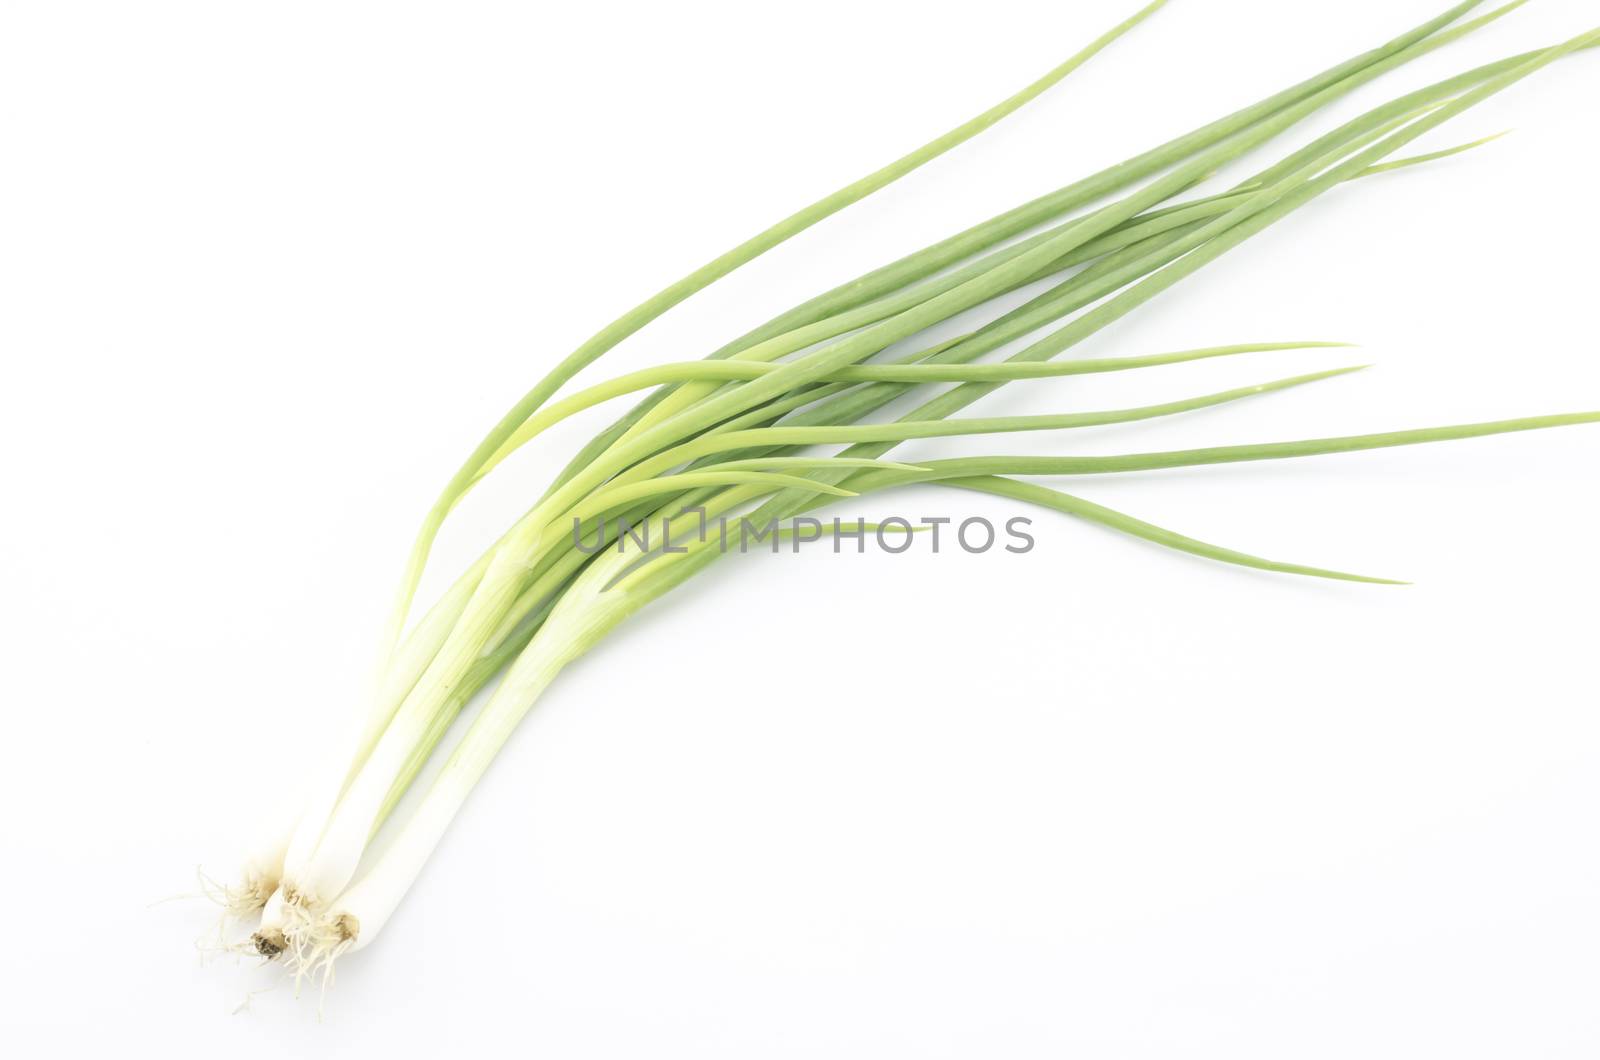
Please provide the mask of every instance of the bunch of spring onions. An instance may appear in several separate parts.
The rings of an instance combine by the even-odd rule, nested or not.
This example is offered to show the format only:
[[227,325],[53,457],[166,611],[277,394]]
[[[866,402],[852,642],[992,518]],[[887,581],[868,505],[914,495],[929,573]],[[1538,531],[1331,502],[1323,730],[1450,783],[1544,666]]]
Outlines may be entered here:
[[[1364,84],[1500,19],[1522,1],[1468,19],[1481,0],[1471,0],[1386,43],[1242,109],[816,296],[692,362],[664,364],[554,397],[584,368],[666,310],[772,247],[964,142],[1046,90],[1159,9],[1157,0],[1019,93],[917,150],[779,222],[628,311],[563,360],[490,431],[447,485],[419,531],[386,637],[376,695],[343,764],[321,780],[304,812],[261,848],[221,896],[231,917],[260,919],[248,946],[304,975],[373,942],[510,733],[565,665],[593,648],[625,618],[712,564],[726,549],[692,533],[707,518],[743,515],[763,527],[851,496],[925,482],[1025,501],[1213,560],[1292,574],[1363,581],[1379,579],[1264,559],[1200,542],[1028,479],[1071,476],[1310,456],[1600,421],[1594,412],[1389,433],[1119,456],[975,457],[907,463],[884,458],[896,444],[913,439],[1110,425],[1182,413],[1312,382],[1350,369],[1302,375],[1164,404],[1070,415],[958,418],[955,414],[1004,383],[1116,371],[1327,343],[1261,343],[1087,360],[1057,357],[1306,204],[1357,179],[1476,146],[1403,157],[1406,145],[1560,58],[1600,42],[1600,30],[1460,73],[1369,110],[1218,194],[1186,198],[1192,188]],[[557,422],[607,400],[638,391],[646,396],[579,451],[544,493],[422,616],[412,620],[413,597],[436,534],[455,504],[500,462]],[[366,857],[368,846],[470,698],[497,679],[489,700],[380,857]],[[951,316],[990,309],[977,330],[935,345],[924,334]],[[930,387],[935,392],[894,423],[861,422],[894,399]],[[622,520],[645,527],[652,552],[610,548]],[[1000,297],[1026,288],[1032,298],[1001,313]],[[1002,362],[976,363],[1002,348],[1012,351]],[[584,540],[574,526],[599,526]]]

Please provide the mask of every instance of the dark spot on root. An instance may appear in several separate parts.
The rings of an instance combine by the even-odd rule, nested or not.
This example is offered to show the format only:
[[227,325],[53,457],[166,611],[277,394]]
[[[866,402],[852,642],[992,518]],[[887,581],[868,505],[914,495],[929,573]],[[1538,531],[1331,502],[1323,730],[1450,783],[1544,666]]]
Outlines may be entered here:
[[271,936],[258,932],[251,937],[257,951],[261,956],[270,960],[274,958],[283,952],[285,945],[281,937],[275,933]]

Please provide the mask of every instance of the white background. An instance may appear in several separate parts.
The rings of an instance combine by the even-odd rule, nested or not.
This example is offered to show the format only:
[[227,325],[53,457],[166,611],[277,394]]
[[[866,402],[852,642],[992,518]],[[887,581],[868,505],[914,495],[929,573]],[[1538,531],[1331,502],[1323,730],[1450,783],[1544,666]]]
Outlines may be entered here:
[[[215,916],[192,892],[196,864],[225,876],[259,819],[292,797],[359,701],[383,611],[412,529],[435,491],[489,423],[552,362],[625,307],[790,210],[899,155],[1012,91],[1131,11],[1133,1],[952,4],[91,4],[10,2],[0,17],[0,436],[6,500],[0,626],[6,666],[0,1025],[15,1056],[87,1048],[150,1056],[347,1055],[1109,1057],[1592,1057],[1600,1047],[1600,732],[1594,676],[1598,427],[1312,461],[1092,480],[1082,494],[1205,539],[1272,556],[1412,579],[1409,589],[1316,583],[1213,566],[1003,501],[925,490],[839,512],[1035,516],[1035,553],[731,559],[634,621],[561,679],[491,772],[381,942],[345,963],[319,1023],[315,998],[292,999],[269,970],[228,958],[202,964],[192,944]],[[1017,385],[980,406],[989,414],[1118,407],[1368,360],[1376,370],[1248,404],[1129,429],[918,446],[902,453],[1120,451],[1345,433],[1600,407],[1594,307],[1595,56],[1553,68],[1424,140],[1434,148],[1515,126],[1517,134],[1470,155],[1333,193],[1078,349],[1088,357],[1271,339],[1349,339],[1363,349],[1265,355],[1095,380]],[[1290,84],[1433,15],[1443,0],[1302,5],[1260,0],[1180,0],[1033,106],[891,189],[806,234],[659,322],[583,378],[698,355],[801,297]],[[1263,160],[1406,88],[1589,28],[1594,4],[1546,0],[1377,84],[1257,156]],[[602,409],[519,457],[444,535],[436,575],[459,569],[609,413]]]

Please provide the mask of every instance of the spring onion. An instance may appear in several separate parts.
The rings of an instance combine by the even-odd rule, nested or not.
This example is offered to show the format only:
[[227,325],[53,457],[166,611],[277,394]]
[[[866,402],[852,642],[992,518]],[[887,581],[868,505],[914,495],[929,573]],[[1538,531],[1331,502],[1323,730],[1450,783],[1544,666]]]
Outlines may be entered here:
[[[890,449],[916,439],[1100,428],[1222,406],[1348,374],[1361,366],[1333,368],[1131,408],[1024,416],[961,417],[956,414],[1000,386],[1343,344],[1327,342],[1260,342],[1094,359],[1056,358],[1314,201],[1363,177],[1418,167],[1485,144],[1492,137],[1407,157],[1401,149],[1559,59],[1600,43],[1600,30],[1466,71],[1372,108],[1215,195],[1184,196],[1354,90],[1508,15],[1522,0],[1463,21],[1482,1],[1468,0],[1389,42],[1188,133],[813,297],[696,360],[657,365],[561,394],[580,371],[671,307],[800,232],[972,138],[1054,85],[1160,9],[1155,0],[1022,91],[907,155],[784,219],[664,289],[593,335],[526,393],[480,442],[443,489],[417,533],[384,635],[373,699],[298,820],[249,858],[238,883],[215,891],[232,916],[262,915],[250,945],[268,959],[286,955],[296,975],[330,973],[335,961],[377,938],[505,740],[568,663],[591,650],[629,616],[679,587],[727,551],[718,541],[682,538],[687,513],[778,525],[838,501],[919,483],[1009,498],[1209,560],[1283,574],[1392,585],[1387,579],[1268,559],[1197,540],[1026,478],[1080,476],[1319,456],[1600,422],[1589,412],[1363,435],[1111,456],[975,456],[923,461],[890,460]],[[414,622],[411,607],[437,533],[463,496],[554,425],[619,397],[646,395],[578,452],[527,510]],[[494,682],[493,692],[407,820],[386,824],[470,698]],[[895,398],[947,384],[894,423],[862,422]],[[931,331],[965,313],[985,318],[972,332],[934,343]],[[643,527],[644,554],[621,547],[624,525]],[[381,857],[368,856],[375,834],[396,828]],[[1022,346],[1001,363],[974,363],[1014,343]],[[781,526],[773,539],[801,543],[798,526]],[[1028,299],[1006,310],[1001,300],[1020,291]],[[595,527],[587,542],[573,528]]]

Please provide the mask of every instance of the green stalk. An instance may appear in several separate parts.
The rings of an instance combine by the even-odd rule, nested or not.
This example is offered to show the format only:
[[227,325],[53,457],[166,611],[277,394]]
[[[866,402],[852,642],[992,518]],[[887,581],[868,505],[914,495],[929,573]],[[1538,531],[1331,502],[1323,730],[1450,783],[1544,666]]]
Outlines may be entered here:
[[[660,461],[693,451],[693,443],[667,452],[671,455],[638,462],[678,438],[688,437],[748,405],[783,392],[795,380],[805,382],[867,354],[888,335],[890,342],[914,333],[952,304],[958,310],[979,302],[1005,281],[1008,269],[1025,275],[1035,257],[1047,260],[1057,247],[1047,243],[984,277],[939,296],[918,307],[780,368],[775,372],[711,398],[623,444],[552,495],[549,505],[567,502],[627,467],[626,477],[641,478],[667,465]],[[1270,208],[1329,160],[1320,158],[1271,187],[1250,193],[1244,203],[1180,240],[1175,253],[1190,252],[1164,271],[1152,275],[1057,335],[1083,328],[1083,334],[1091,333],[1201,267],[1265,225],[1253,226],[1253,217],[1269,215]],[[1141,259],[1113,272],[1099,284],[1106,294],[1148,269]],[[1137,210],[1146,196],[1160,194],[1156,189],[1133,195],[1112,214]],[[1358,146],[1387,132],[1392,122],[1354,141]],[[1082,236],[1070,231],[1059,237],[1064,245]],[[1165,179],[1182,180],[1186,176],[1181,169]],[[1202,165],[1211,160],[1204,155],[1187,165]],[[1091,232],[1107,218],[1082,226]]]
[[[1032,328],[1027,326],[1064,308],[1084,306],[1111,290],[1115,277],[1136,278],[1153,267],[1161,267],[1182,248],[1193,243],[1201,228],[1185,233],[1160,236],[1141,265],[1138,261],[1118,264],[1086,284],[1087,273],[1015,312],[990,340],[947,350],[940,359],[961,359],[981,353]],[[1368,112],[1320,139],[1324,151],[1341,149],[1419,107],[1433,105],[1450,93],[1472,86],[1492,85],[1489,95],[1536,68],[1584,44],[1569,41],[1565,51],[1544,49],[1478,68],[1407,95]],[[1007,363],[1045,361],[1106,325],[1155,292],[1147,286],[1145,295],[1104,305],[1065,328],[1015,354]],[[950,415],[991,392],[998,384],[972,384],[952,389],[906,414],[906,419],[932,419]],[[1252,230],[1237,233],[1231,238],[1238,243],[1344,179],[1363,173],[1376,162],[1350,162],[1335,174],[1326,174],[1308,196],[1273,208],[1270,213],[1251,222]],[[884,387],[874,396],[859,390],[848,405],[816,411],[809,419],[833,415],[854,419],[904,392],[904,387]],[[1376,160],[1486,96],[1447,111],[1437,111],[1405,137],[1367,154]],[[1271,175],[1277,184],[1290,174],[1280,162],[1249,183],[1260,186]],[[1301,171],[1318,166],[1320,156],[1303,150],[1295,153]],[[879,456],[886,450],[859,446],[848,455]],[[1169,286],[1176,279],[1169,277],[1161,286]],[[1221,225],[1220,218],[1206,224]]]
[[840,189],[780,221],[671,284],[603,328],[562,361],[512,407],[457,472],[424,522],[405,572],[379,658],[386,661],[401,632],[433,540],[460,493],[469,488],[480,467],[493,457],[513,431],[579,371],[672,307],[731,272],[833,214],[875,192],[985,130],[1052,87],[1165,4],[1166,0],[1155,0],[1014,95],[892,163]]
[[[1570,52],[1594,45],[1599,38],[1592,32],[1532,54],[1532,58],[1513,65],[1490,64],[1501,69],[1476,83],[1477,87],[1451,101],[1294,190],[1274,197],[1273,190],[1294,181],[1296,172],[1316,171],[1325,163],[1298,151],[1302,165],[1262,191],[1252,192],[1248,201],[1268,206],[1240,206],[1179,242],[1193,241],[1203,229],[1212,229],[1212,239],[1160,273],[1155,272],[1067,327],[1016,355],[1012,360],[1045,360],[1098,330],[1353,174],[1358,174],[1423,133]],[[946,417],[993,389],[993,385],[968,384],[953,389],[907,415],[907,420],[930,420]],[[1337,150],[1371,137],[1375,130],[1387,129],[1396,106],[1393,102],[1368,113],[1323,139]],[[755,512],[758,520],[782,520],[815,506],[803,493],[772,498]],[[712,551],[677,558],[659,578],[663,593],[717,557]],[[863,443],[845,451],[850,456],[879,456],[893,446],[885,443]],[[865,492],[876,479],[860,480],[852,475],[850,485]],[[1433,102],[1425,90],[1405,98],[1410,102]],[[976,470],[971,474],[1010,474],[1008,470]],[[1226,219],[1237,212],[1247,216],[1231,226]],[[1137,265],[1128,265],[1124,271],[1137,276]],[[1352,128],[1361,130],[1358,136],[1347,135]]]
[[[709,355],[713,359],[725,358],[798,327],[879,296],[1129,186],[1215,144],[1297,102],[1338,83],[1429,38],[1481,3],[1474,0],[1453,6],[1439,16],[1390,41],[1264,99],[1163,144],[1029,202],[831,290],[771,320]],[[609,448],[671,392],[663,391],[646,400],[586,445],[565,467],[551,487],[552,493]],[[1440,41],[1446,44],[1515,9],[1523,0],[1519,0],[1453,31]]]
[[[849,443],[897,442],[918,439],[1061,430],[1124,424],[1200,410],[1360,371],[1364,365],[1322,371],[1160,404],[1099,412],[900,422],[888,424],[780,427],[698,438],[632,469],[646,482],[659,481],[648,476],[694,458],[751,445],[774,446],[803,446]],[[910,477],[880,479],[870,471],[851,476],[852,484],[861,480],[869,491],[908,482],[937,480],[942,462],[929,462],[919,468],[875,469],[903,473]],[[725,511],[761,496],[765,491],[757,488],[731,491],[719,499],[719,511]],[[695,552],[704,550],[707,543],[702,541],[688,551],[661,557],[658,564],[672,565],[690,563]],[[764,526],[777,520],[765,517],[757,525]],[[817,506],[813,497],[807,509]],[[756,512],[762,518],[767,509]],[[643,570],[635,578],[645,578]]]
[[[824,382],[862,383],[885,382],[918,385],[942,382],[999,382],[1042,379],[1171,364],[1241,353],[1348,345],[1340,343],[1312,342],[1221,347],[1139,358],[1109,358],[1036,364],[891,364],[854,366],[837,369],[823,377]],[[541,410],[522,425],[498,456],[479,473],[486,474],[506,455],[562,420],[617,396],[670,383],[690,381],[741,381],[759,378],[777,369],[770,363],[734,360],[670,363],[640,370],[588,388]],[[772,415],[771,404],[756,410],[758,414]]]
[[[1091,303],[1105,293],[1104,278],[1126,268],[1130,262],[1143,262],[1144,271],[1154,271],[1177,256],[1174,246],[1205,223],[1242,203],[1247,192],[1237,191],[1146,215],[1144,219],[1084,246],[1085,255],[1114,250],[1108,258],[935,354],[931,359],[941,363],[965,363]],[[1486,65],[1423,88],[1374,109],[1320,138],[1316,143],[1289,156],[1301,165],[1346,144],[1403,115],[1437,102],[1523,64],[1542,53],[1538,50]],[[881,385],[860,388],[807,411],[795,420],[799,423],[850,422],[880,408],[910,388],[905,386]],[[1354,176],[1417,164],[1476,146],[1480,142],[1369,168]],[[1251,188],[1292,171],[1279,162],[1240,187]],[[1460,34],[1501,16],[1518,5],[1512,3],[1452,32]],[[1008,364],[1037,358],[1039,351],[1030,351],[1012,358]],[[926,405],[909,416],[921,418],[936,412]],[[974,400],[988,390],[967,390]]]
[[923,462],[924,470],[872,472],[865,481],[850,481],[851,488],[862,494],[888,482],[930,481],[954,476],[993,474],[1088,475],[1137,472],[1210,465],[1310,457],[1466,439],[1576,425],[1600,423],[1600,412],[1579,412],[1410,430],[1271,443],[1227,446],[1113,456],[961,458]]
[[[1600,423],[1600,411],[1542,416],[1372,434],[1109,456],[987,456],[923,461],[920,470],[870,472],[849,480],[850,487],[862,495],[911,484],[953,484],[961,488],[981,488],[973,482],[1001,476],[1080,476],[1151,471],[1222,464],[1300,458],[1426,444],[1570,426]],[[671,590],[723,553],[718,549],[702,548],[663,558],[617,581],[612,589],[648,602]],[[1014,483],[982,491],[1038,502],[1045,495],[1018,488],[1026,484]],[[1122,516],[1098,520],[1133,533],[1136,521]],[[1151,540],[1182,537],[1152,528],[1136,535]],[[1093,510],[1084,503],[1050,506],[1088,516]],[[759,509],[750,522],[764,527],[774,515]],[[1357,580],[1385,581],[1323,571],[1318,576]],[[822,506],[815,501],[781,518]],[[1223,558],[1197,548],[1184,547],[1183,551]],[[1288,573],[1312,573],[1316,568],[1302,568]],[[1270,560],[1243,564],[1258,567]],[[1229,551],[1205,546],[1218,553]],[[1260,569],[1283,569],[1292,565]]]
[[[1515,64],[1502,62],[1488,66],[1459,77],[1450,79],[1437,85],[1405,97],[1406,101],[1414,106],[1431,103],[1443,92],[1455,89],[1464,84],[1470,84],[1479,82],[1495,73],[1509,68]],[[1400,109],[1391,104],[1378,108],[1369,114],[1355,120],[1336,133],[1324,138],[1322,142],[1326,144],[1348,144],[1352,138],[1364,134],[1370,134],[1376,123],[1392,116]],[[1407,164],[1415,164],[1433,156],[1422,156],[1421,158],[1402,160]],[[904,387],[881,388],[888,391],[890,395],[899,393]],[[1090,301],[1096,292],[1079,297],[1082,302]],[[924,414],[928,411],[926,407],[914,415]],[[1009,340],[1010,335],[1001,335],[1002,340]],[[1300,157],[1305,159],[1305,152],[1299,152]],[[865,391],[856,391],[856,395],[861,395]],[[1466,148],[1452,149],[1451,153]],[[1233,201],[1238,202],[1238,196],[1233,196]],[[746,452],[755,452],[760,450],[751,449]],[[881,404],[880,400],[872,404]],[[1494,17],[1499,17],[1497,12]],[[1012,362],[1014,366],[1018,362]],[[1169,248],[1168,254],[1172,253]]]
[[[1264,112],[1269,112],[1270,108],[1282,100],[1283,97],[1281,93],[1279,98],[1273,99],[1253,109],[1246,109],[1210,126],[1206,126],[1206,130],[1198,130],[1190,139],[1190,144],[1198,143],[1209,143],[1208,138],[1213,139],[1217,136],[1227,135],[1227,131],[1247,125]],[[1114,167],[1114,170],[1123,170],[1118,176],[1110,176],[1111,170],[1099,176],[1102,186],[1113,186],[1118,179],[1136,179],[1136,176],[1131,176],[1143,167],[1155,167],[1162,156],[1162,148],[1154,152],[1149,152],[1137,160],[1132,160],[1121,167]],[[1459,5],[1440,19],[1436,19],[1420,29],[1393,42],[1378,53],[1369,53],[1373,56],[1389,53],[1397,48],[1402,48],[1408,43],[1431,32],[1470,8],[1470,2],[1465,5]],[[1090,178],[1090,181],[1083,181],[1072,189],[1064,189],[1064,192],[1072,192],[1079,195],[1092,194],[1097,178]],[[1019,211],[1011,211],[1011,215],[1003,215],[1002,224],[1013,223],[1026,213],[1026,209]],[[1326,75],[1322,78],[1312,78],[1312,82],[1306,82],[1306,86],[1315,86],[1337,79]],[[1175,146],[1184,150],[1189,144],[1183,144],[1182,138],[1165,147],[1170,151]],[[1057,195],[1058,205],[1064,200],[1069,200],[1071,195]],[[436,524],[433,531],[424,530],[424,535],[430,542],[430,535],[438,530]],[[1340,76],[1349,69],[1356,69],[1349,64],[1343,69],[1336,68]],[[421,545],[421,556],[426,558],[427,543]],[[946,245],[942,245],[946,251],[955,244],[947,240]],[[878,279],[882,280],[883,275],[888,275],[888,272],[880,272]],[[1456,30],[1456,36],[1468,30]],[[990,234],[998,229],[990,226]],[[1038,199],[1035,205],[1044,201]],[[932,258],[922,258],[925,262]],[[902,261],[902,266],[906,266],[906,261]]]
[[1014,499],[1052,509],[1167,548],[1222,563],[1270,572],[1371,584],[1402,585],[1406,582],[1272,560],[1211,544],[1188,537],[1084,499],[1044,486],[996,476],[945,479],[940,485]]
[[[1059,430],[1120,424],[1192,411],[1343,375],[1367,366],[1352,366],[1316,372],[1160,404],[1096,412],[909,421],[891,423],[823,426],[782,426],[698,437],[629,468],[628,481],[661,482],[657,475],[692,460],[715,453],[751,447],[881,443],[934,438]],[[852,473],[851,480],[869,476],[869,472]]]
[[[998,476],[942,479],[932,484],[1001,496],[1045,507],[1169,549],[1227,564],[1277,573],[1372,584],[1401,585],[1409,583],[1324,568],[1267,559],[1194,539],[1103,506],[1049,487]],[[644,558],[637,567],[612,583],[611,587],[631,591],[657,572],[646,563],[660,561],[669,554],[659,551]],[[688,541],[687,548],[710,548],[710,539],[703,536]],[[876,530],[877,524],[863,524],[863,531]],[[717,547],[724,550],[727,546],[719,533]],[[637,579],[633,586],[628,583],[630,576]]]
[[[690,438],[721,421],[857,361],[936,322],[986,301],[997,291],[1072,248],[1096,236],[1164,196],[1168,184],[1186,185],[1198,170],[1235,155],[1272,131],[1270,121],[1265,132],[1256,131],[1195,158],[1144,190],[1069,227],[1066,232],[980,277],[970,280],[917,306],[784,365],[766,375],[712,396],[617,445],[541,503],[537,515],[513,532],[507,544],[507,563],[527,562],[522,556],[544,539],[538,518],[552,518],[613,475],[681,439]],[[1311,165],[1269,188],[1250,193],[1245,203],[1185,238],[1183,249],[1196,248],[1164,271],[1151,276],[1098,311],[1104,325],[1254,234],[1277,216],[1268,209],[1305,178]],[[1389,130],[1384,125],[1354,142],[1359,146]],[[1126,281],[1119,273],[1107,279],[1108,291]],[[1258,213],[1271,219],[1257,226],[1251,219]]]
[[[791,444],[817,444],[825,439],[817,431],[807,435],[804,428],[797,428],[797,434],[782,434],[778,432],[731,432],[719,437],[702,437],[628,470],[621,480],[639,479],[684,461],[747,444],[775,444],[782,441]],[[935,423],[903,427],[901,437],[933,437],[940,432]],[[850,434],[827,436],[827,440],[866,440],[872,437],[887,437],[879,427],[880,434],[872,434],[873,428],[860,428]],[[1279,188],[1250,194],[1250,202],[1272,202],[1274,195],[1282,194]],[[1358,145],[1383,134],[1390,126],[1380,126],[1356,141]],[[982,425],[972,427],[971,431],[981,431]],[[1227,223],[1219,223],[1220,229],[1226,229]],[[1317,168],[1326,163],[1317,159]]]
[[[1283,131],[1357,85],[1486,24],[1521,5],[1514,3],[1432,40],[1419,43],[1297,103],[1224,142],[1202,152],[1143,190],[1063,227],[1060,234],[978,277],[899,315],[788,364],[784,369],[800,380],[820,365],[831,366],[863,359],[877,349],[968,308],[1029,278],[1028,264],[1049,265],[1054,252],[1064,254],[1077,249]],[[706,397],[704,388],[685,387],[652,412],[658,418],[668,409],[680,412],[642,433],[629,433],[577,476],[593,483],[600,469],[614,469],[615,462],[635,453],[689,434],[720,417],[740,393],[752,405],[765,399],[783,372]],[[1420,108],[1413,106],[1394,117],[1392,104],[1380,115],[1370,115],[1323,139],[1330,144],[1319,154],[1296,153],[1303,163],[1290,173],[1301,175],[1319,160],[1364,143]],[[1259,191],[1248,192],[1243,202],[1212,223],[1180,234],[1176,248],[1165,251],[1169,261],[1252,211],[1258,211],[1273,199]],[[1013,333],[1029,313],[1047,317],[1071,311],[1046,296],[1007,322]],[[1111,272],[1123,282],[1153,267],[1148,256],[1138,265]],[[1102,280],[1098,294],[1077,296],[1067,305],[1075,309],[1118,285]],[[739,358],[760,359],[761,346],[739,352]],[[1281,194],[1292,178],[1286,175],[1271,184]]]

